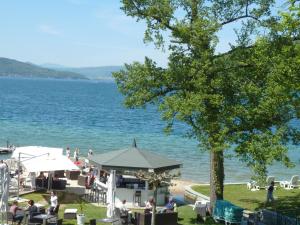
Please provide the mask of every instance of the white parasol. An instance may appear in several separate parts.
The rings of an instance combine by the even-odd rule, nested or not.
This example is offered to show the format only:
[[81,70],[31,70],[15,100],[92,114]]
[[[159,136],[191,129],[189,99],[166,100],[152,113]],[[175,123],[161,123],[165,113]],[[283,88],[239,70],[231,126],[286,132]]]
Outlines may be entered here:
[[115,176],[116,178],[116,172],[115,170],[111,170],[110,175],[107,182],[107,204],[108,202],[107,209],[107,216],[108,218],[112,218],[114,217],[115,205],[115,198],[116,184],[115,180],[116,182]]

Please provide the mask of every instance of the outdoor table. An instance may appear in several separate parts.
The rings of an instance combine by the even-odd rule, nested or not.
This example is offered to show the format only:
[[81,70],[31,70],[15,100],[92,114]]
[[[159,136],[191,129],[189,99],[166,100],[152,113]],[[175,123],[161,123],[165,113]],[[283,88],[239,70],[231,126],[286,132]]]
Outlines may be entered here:
[[201,217],[205,222],[206,218],[206,214],[209,208],[209,203],[210,205],[209,201],[204,200],[202,201],[196,201],[194,206],[193,209],[196,213],[197,215],[197,219],[198,221]]
[[77,211],[79,210],[75,209],[65,209],[64,214],[64,219],[76,219]]
[[37,219],[38,219],[43,221],[43,225],[44,225],[48,224],[46,223],[48,219],[54,218],[57,216],[53,215],[45,214],[40,214],[38,215],[37,215],[32,218]]
[[102,219],[98,219],[95,221],[99,222],[104,223],[112,223],[110,224],[114,225],[114,223],[119,221],[119,219],[117,218],[106,218]]
[[38,212],[45,211],[45,206],[39,203],[38,203],[33,204],[37,207],[38,211]]

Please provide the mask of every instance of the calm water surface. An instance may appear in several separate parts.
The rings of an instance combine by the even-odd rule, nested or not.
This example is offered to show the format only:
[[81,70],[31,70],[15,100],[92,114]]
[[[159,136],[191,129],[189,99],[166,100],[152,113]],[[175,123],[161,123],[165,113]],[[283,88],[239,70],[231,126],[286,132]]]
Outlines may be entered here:
[[[57,147],[64,147],[69,146],[73,149],[78,146],[82,155],[86,155],[87,150],[91,148],[97,153],[120,149],[131,145],[133,138],[137,138],[137,144],[139,148],[155,152],[183,162],[182,178],[205,182],[209,181],[209,159],[208,154],[199,151],[195,140],[188,139],[184,137],[185,126],[181,124],[176,124],[175,131],[172,135],[167,136],[162,132],[165,124],[160,118],[159,114],[154,107],[136,110],[125,109],[122,102],[123,100],[114,83],[86,81],[42,80],[34,79],[0,78],[0,146],[5,146],[7,138],[17,146],[34,145]],[[250,171],[241,163],[235,159],[226,159],[226,182],[233,182],[248,181],[251,176]],[[300,159],[299,148],[291,146],[289,153],[296,164],[294,169],[286,169],[282,166],[276,165],[269,170],[278,179],[289,179],[292,174],[300,174]],[[296,127],[300,124],[295,123]]]

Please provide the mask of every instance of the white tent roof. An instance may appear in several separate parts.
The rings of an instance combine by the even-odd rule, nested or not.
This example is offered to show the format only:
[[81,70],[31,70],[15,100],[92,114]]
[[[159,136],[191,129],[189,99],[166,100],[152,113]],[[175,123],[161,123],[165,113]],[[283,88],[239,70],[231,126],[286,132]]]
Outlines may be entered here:
[[59,156],[63,155],[63,148],[53,148],[37,146],[27,146],[23,147],[18,147],[14,150],[12,155],[11,158],[13,158],[18,159],[19,155],[19,153],[23,153],[21,155],[21,159],[29,158],[30,157],[35,156],[39,156],[44,154],[48,154],[51,156]]
[[12,155],[12,158],[18,159],[20,153],[21,153],[20,157],[22,165],[27,172],[37,172],[46,171],[69,170],[78,170],[79,168],[69,159],[63,155],[63,148],[52,148],[36,146],[28,146],[16,148]]
[[22,166],[24,167],[26,171],[31,172],[50,171],[65,170],[79,170],[79,168],[69,159],[65,156],[61,155],[62,156],[51,157],[45,156],[37,157],[32,159],[28,159],[21,161]]

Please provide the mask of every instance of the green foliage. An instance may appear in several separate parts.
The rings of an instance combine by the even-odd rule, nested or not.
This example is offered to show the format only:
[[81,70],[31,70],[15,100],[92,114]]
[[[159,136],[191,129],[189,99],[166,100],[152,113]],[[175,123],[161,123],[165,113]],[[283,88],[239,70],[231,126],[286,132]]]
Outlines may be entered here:
[[78,200],[78,204],[79,208],[78,206],[80,213],[80,214],[84,214],[84,210],[86,209],[86,201],[81,197],[79,197]]
[[167,171],[161,172],[153,172],[139,171],[134,175],[138,178],[142,180],[147,181],[149,185],[154,187],[155,189],[159,187],[167,186],[171,186],[172,185],[171,180],[174,179],[178,178],[180,176],[177,174],[171,174]]
[[[165,45],[162,38],[165,31],[169,32],[171,40],[167,45],[170,51],[168,68],[159,68],[153,60],[146,58],[143,64],[135,62],[130,65],[126,65],[124,70],[114,74],[119,89],[125,96],[125,106],[130,107],[144,107],[148,104],[155,104],[162,113],[162,118],[167,122],[166,131],[171,132],[173,123],[177,120],[185,123],[190,127],[189,136],[197,139],[203,148],[213,152],[224,152],[231,147],[239,158],[245,162],[260,178],[267,175],[267,167],[275,161],[283,162],[287,166],[293,166],[287,155],[286,144],[291,142],[295,144],[299,143],[299,127],[292,127],[290,121],[300,117],[300,48],[296,41],[300,39],[299,16],[300,12],[299,1],[289,1],[287,9],[275,15],[270,14],[275,1],[271,0],[256,1],[252,0],[245,1],[235,0],[231,1],[175,0],[152,1],[142,0],[123,0],[122,8],[127,15],[147,22],[145,37],[147,41],[154,41],[159,48]],[[231,49],[221,54],[217,53],[215,49],[216,45],[222,37],[218,37],[218,32],[230,25],[236,29],[236,39],[231,41]],[[212,170],[223,168],[218,166]]]

